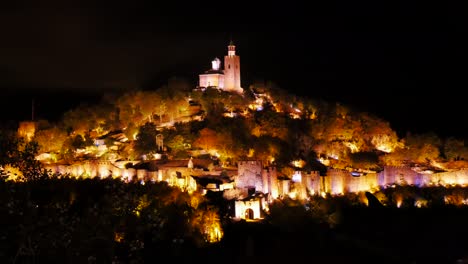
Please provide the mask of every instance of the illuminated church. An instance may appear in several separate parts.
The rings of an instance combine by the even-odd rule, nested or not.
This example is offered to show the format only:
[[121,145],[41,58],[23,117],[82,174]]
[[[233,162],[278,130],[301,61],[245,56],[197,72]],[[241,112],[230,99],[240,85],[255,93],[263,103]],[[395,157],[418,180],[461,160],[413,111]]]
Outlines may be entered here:
[[199,88],[215,87],[224,91],[242,93],[243,89],[241,88],[240,75],[240,58],[235,52],[235,46],[232,41],[228,46],[228,54],[224,58],[224,71],[221,67],[221,61],[219,58],[215,58],[212,62],[212,68],[199,75]]

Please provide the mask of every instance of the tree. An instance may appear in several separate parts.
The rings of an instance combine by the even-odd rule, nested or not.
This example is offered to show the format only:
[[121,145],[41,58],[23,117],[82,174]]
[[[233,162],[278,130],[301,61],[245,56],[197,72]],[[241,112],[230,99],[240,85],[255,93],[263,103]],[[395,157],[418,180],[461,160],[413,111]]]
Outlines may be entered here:
[[17,180],[35,180],[50,176],[43,167],[41,163],[37,160],[35,158],[38,153],[39,145],[34,141],[27,142],[22,138],[18,138],[12,133],[0,131],[0,166],[3,167],[8,166],[16,169],[22,174],[18,176]]
[[443,148],[443,154],[445,155],[446,159],[450,161],[459,160],[468,160],[468,149],[465,145],[464,141],[462,140],[457,139],[453,137],[450,137],[444,141]]
[[157,129],[156,131],[156,126],[152,123],[147,122],[142,126],[139,129],[135,143],[135,151],[140,155],[148,154],[149,153],[156,152],[157,148],[156,141],[156,136],[158,133]]
[[36,131],[34,139],[38,144],[39,146],[39,151],[44,152],[60,152],[64,143],[67,138],[66,132],[62,129],[56,126],[48,129]]
[[248,107],[248,106],[253,100],[253,99],[247,96],[243,96],[236,93],[232,93],[229,95],[229,99],[227,102],[227,107],[228,107],[234,110],[238,110],[236,109],[242,110]]
[[205,111],[210,119],[215,119],[220,116],[221,116],[224,111],[224,107],[222,97],[222,93],[218,89],[212,88],[208,88],[203,92],[194,93],[194,98],[200,103],[202,107]]
[[70,134],[73,133],[83,135],[89,131],[93,128],[92,123],[94,122],[93,113],[88,111],[88,107],[82,106],[76,108],[65,113],[62,118],[62,121],[66,129]]
[[0,130],[0,166],[4,166],[5,165],[14,163],[15,160],[18,159],[18,148],[20,143],[20,139],[16,137],[16,133],[14,131],[6,130]]
[[38,153],[39,146],[36,141],[31,141],[23,145],[22,143],[20,146],[19,160],[16,162],[17,166],[22,173],[26,180],[36,180],[48,177],[48,173],[43,167],[41,163],[35,158]]
[[138,127],[133,122],[129,122],[127,126],[124,131],[126,137],[130,140],[135,140],[138,132]]
[[409,163],[430,164],[436,162],[440,159],[440,155],[441,141],[437,135],[433,133],[418,134],[414,134],[408,133],[405,138],[404,137],[400,143],[404,146],[394,150],[393,152],[387,154],[380,157],[381,161],[386,165],[400,165],[403,163]]
[[163,119],[162,119],[164,115],[165,115],[167,111],[167,107],[165,102],[163,101],[161,101],[159,105],[159,106],[156,107],[155,112],[159,117],[159,122],[162,123],[163,121]]
[[252,129],[252,135],[257,136],[261,136],[266,135],[278,138],[282,140],[286,140],[289,132],[287,120],[286,116],[284,114],[275,112],[271,109],[267,108],[260,112],[256,112],[255,117],[256,126]]
[[169,140],[166,140],[166,143],[169,148],[175,153],[185,150],[184,139],[184,137],[180,135],[176,135]]
[[130,92],[132,93],[127,93],[120,97],[117,101],[116,106],[119,111],[119,121],[123,127],[127,127],[129,123],[133,123],[132,122],[138,126],[142,123],[145,118],[141,112],[140,106],[138,105],[136,100],[137,96],[137,92]]
[[366,113],[361,115],[361,122],[364,129],[362,132],[362,137],[376,149],[388,153],[394,151],[395,149],[403,147],[403,145],[400,141],[395,131],[394,132],[389,123]]
[[189,86],[187,82],[183,80],[176,78],[171,78],[167,85],[161,87],[156,90],[156,94],[165,102],[165,109],[170,116],[170,121],[172,122],[182,114],[184,109],[188,107],[188,103],[186,98],[188,94],[189,90]]
[[144,119],[148,122],[152,122],[153,120],[153,115],[160,107],[162,103],[162,99],[160,95],[153,91],[140,91],[135,94],[135,103],[140,106],[139,107],[140,111],[144,117]]
[[408,155],[414,162],[421,163],[425,163],[435,161],[439,158],[440,154],[441,141],[439,137],[434,133],[426,133],[424,134],[408,134],[405,139],[406,145],[408,148]]
[[379,167],[379,159],[376,153],[374,152],[357,152],[359,153],[355,153],[349,154],[351,165],[353,168],[362,169],[378,169]]
[[263,161],[271,161],[272,159],[276,161],[279,159],[281,151],[281,142],[277,138],[273,138],[268,136],[262,136],[260,137],[254,137],[252,140],[252,144],[251,146],[254,151],[253,153],[255,158],[259,159]]
[[213,149],[217,149],[218,139],[216,131],[213,130],[209,128],[203,128],[199,133],[199,137],[195,140],[193,145],[196,147],[199,147],[206,150]]

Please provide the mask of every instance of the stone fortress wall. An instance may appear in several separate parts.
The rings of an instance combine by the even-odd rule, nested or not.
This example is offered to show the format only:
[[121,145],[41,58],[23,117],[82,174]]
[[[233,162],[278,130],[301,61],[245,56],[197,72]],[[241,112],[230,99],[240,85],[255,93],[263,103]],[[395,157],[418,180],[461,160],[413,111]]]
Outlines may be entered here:
[[[409,167],[387,166],[380,173],[369,173],[355,176],[347,170],[333,169],[328,169],[325,176],[321,176],[318,171],[307,172],[297,171],[289,179],[279,179],[275,167],[268,166],[264,167],[260,161],[243,161],[238,164],[238,173],[234,180],[234,187],[239,188],[254,188],[257,192],[267,193],[274,198],[283,197],[291,194],[302,197],[308,194],[321,194],[328,193],[332,195],[340,195],[346,193],[354,193],[374,190],[396,184],[397,185],[406,184],[421,187],[439,185],[443,186],[468,185],[468,168],[456,171],[428,174],[416,172]],[[45,164],[45,168],[55,173],[68,174],[73,177],[90,178],[104,178],[109,177],[118,178],[124,181],[166,181],[171,185],[178,186],[183,189],[193,191],[197,188],[195,180],[190,176],[191,170],[185,167],[161,168],[155,171],[141,169],[125,168],[125,166],[105,161],[85,161],[87,162],[65,165]]]

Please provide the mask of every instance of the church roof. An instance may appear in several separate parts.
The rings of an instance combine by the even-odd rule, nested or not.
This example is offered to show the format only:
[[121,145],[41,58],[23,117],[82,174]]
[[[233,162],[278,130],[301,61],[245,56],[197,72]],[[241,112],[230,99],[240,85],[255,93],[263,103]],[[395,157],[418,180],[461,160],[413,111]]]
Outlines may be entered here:
[[212,69],[205,71],[204,75],[205,74],[224,74],[223,70],[215,70]]

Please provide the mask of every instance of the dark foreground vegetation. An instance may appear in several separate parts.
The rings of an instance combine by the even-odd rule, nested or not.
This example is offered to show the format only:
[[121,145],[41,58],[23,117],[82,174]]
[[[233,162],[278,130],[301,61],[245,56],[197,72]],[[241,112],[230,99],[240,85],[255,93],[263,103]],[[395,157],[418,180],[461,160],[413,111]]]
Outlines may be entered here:
[[265,223],[239,223],[227,229],[224,239],[217,247],[216,253],[208,256],[214,259],[224,259],[223,263],[467,263],[459,261],[468,256],[468,243],[466,239],[468,232],[466,225],[468,218],[468,209],[455,208],[421,209],[409,209],[385,208],[381,209],[361,208],[349,208],[342,211],[342,224],[332,229],[323,226],[306,223],[299,225],[278,226]]
[[[391,188],[371,197],[389,197],[385,206],[378,202],[365,205],[361,202],[363,195],[349,195],[342,197],[312,197],[311,201],[303,202],[287,199],[273,204],[263,220],[258,222],[234,221],[225,216],[231,202],[217,200],[195,193],[191,195],[161,183],[123,183],[118,180],[79,180],[66,179],[47,179],[20,183],[0,181],[0,263],[156,263],[164,260],[176,263],[190,263],[201,261],[205,263],[447,263],[463,263],[456,261],[468,257],[468,207],[454,204],[457,196],[464,197],[465,190],[461,188],[446,189],[444,196],[441,188],[426,189],[418,194],[424,193],[430,198],[422,209],[415,207],[414,194],[418,190],[411,186]],[[207,231],[218,223],[222,225],[223,237],[218,243],[211,243]],[[398,208],[392,203],[392,197],[404,197]],[[446,202],[436,203],[437,198]],[[443,197],[451,197],[452,205],[448,199]]]
[[210,241],[209,232],[219,221],[217,210],[204,201],[203,197],[197,194],[190,195],[164,183],[124,183],[119,180],[79,180],[63,178],[65,179],[47,179],[25,182],[0,182],[0,263],[143,263],[145,259],[174,255],[174,245],[182,245],[188,248],[203,248]]

